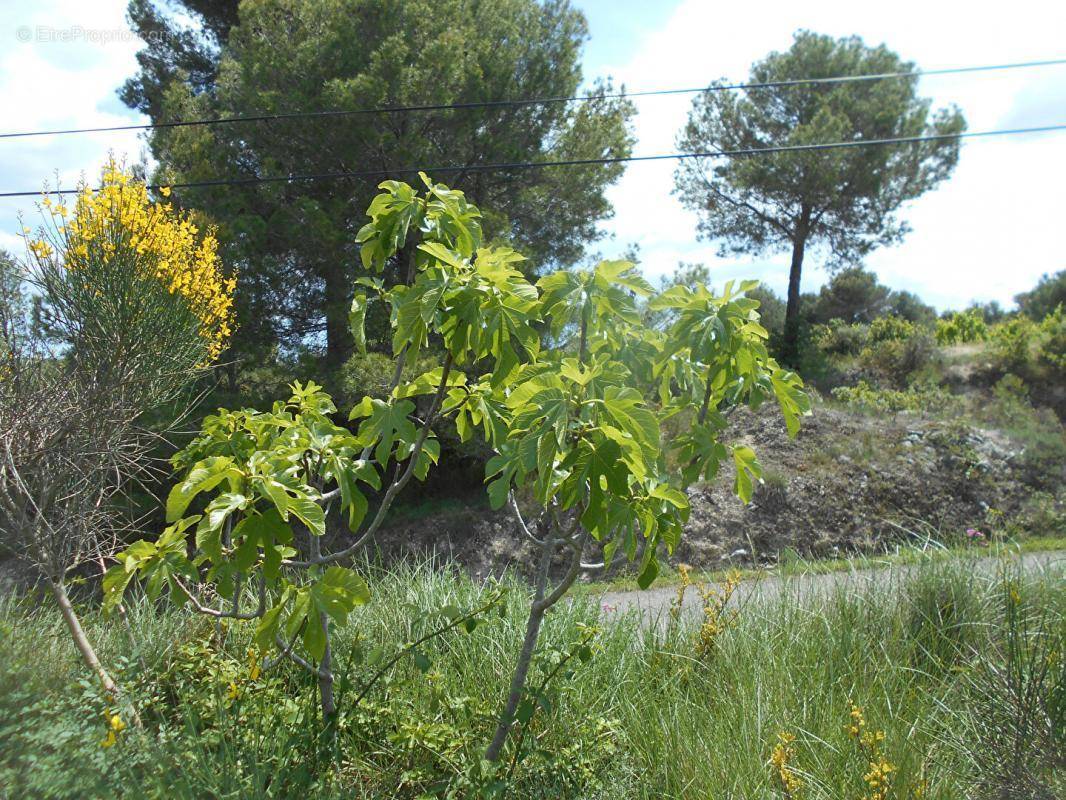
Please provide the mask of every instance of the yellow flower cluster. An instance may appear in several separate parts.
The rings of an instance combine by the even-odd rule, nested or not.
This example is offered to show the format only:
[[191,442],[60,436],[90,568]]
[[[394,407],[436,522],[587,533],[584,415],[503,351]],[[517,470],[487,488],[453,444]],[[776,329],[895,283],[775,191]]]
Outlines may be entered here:
[[895,766],[881,756],[876,761],[870,762],[869,771],[862,777],[872,792],[866,796],[871,800],[883,800],[887,798],[891,783],[890,773],[895,770]]
[[735,623],[737,616],[735,611],[726,612],[726,607],[741,582],[742,576],[738,570],[733,570],[727,574],[720,590],[703,582],[692,580],[691,569],[687,564],[680,564],[678,568],[681,580],[669,611],[671,617],[675,622],[679,619],[685,596],[689,587],[694,587],[699,594],[703,603],[704,619],[699,632],[695,648],[698,656],[705,657],[712,653],[720,636]]
[[866,724],[862,708],[853,704],[850,713],[850,722],[845,727],[846,732],[853,738],[858,738],[863,732]]
[[[223,277],[216,238],[210,230],[203,234],[189,215],[175,211],[171,205],[151,201],[146,187],[112,160],[103,170],[101,187],[96,190],[86,186],[79,190],[72,210],[46,195],[41,204],[51,216],[64,264],[68,270],[86,269],[91,265],[118,259],[134,262],[138,275],[157,278],[170,293],[182,296],[199,322],[200,335],[206,340],[208,361],[216,360],[232,333],[234,279]],[[46,240],[29,241],[30,251],[40,260],[50,259],[55,251]]]
[[697,645],[697,653],[701,656],[708,656],[715,647],[718,639],[737,619],[737,611],[726,612],[726,607],[741,582],[740,571],[734,570],[727,574],[720,591],[711,587],[702,585],[698,587],[704,606],[704,620],[700,630]]
[[849,736],[854,740],[860,752],[869,765],[862,778],[870,791],[864,796],[864,800],[887,800],[891,787],[891,774],[897,768],[883,756],[881,747],[885,737],[884,732],[880,730],[872,731],[867,729],[863,708],[853,704],[850,713],[850,720],[845,729]]
[[106,736],[100,743],[101,747],[108,748],[113,746],[118,742],[117,735],[125,729],[126,725],[118,714],[109,714],[105,715],[108,717],[108,727]]
[[779,732],[778,740],[773,749],[770,761],[774,780],[786,800],[795,800],[798,796],[803,783],[791,765],[795,754],[793,744],[796,736],[787,732]]
[[[248,648],[247,653],[249,669],[248,674],[248,681],[251,683],[258,681],[262,674],[261,657],[257,649],[252,648]],[[240,678],[233,678],[228,683],[226,695],[230,701],[237,701],[243,694],[243,690],[242,685],[245,681]]]
[[261,659],[257,650],[250,647],[247,651],[249,662],[249,679],[254,682],[261,676]]
[[680,582],[678,586],[676,595],[672,602],[669,611],[671,617],[675,622],[679,619],[683,604],[685,595],[689,586],[693,583],[691,577],[691,567],[683,563],[678,566],[680,578]]
[[1019,591],[1017,580],[1010,579],[1005,581],[1009,602],[1009,606],[1016,607],[1021,603],[1021,595]]

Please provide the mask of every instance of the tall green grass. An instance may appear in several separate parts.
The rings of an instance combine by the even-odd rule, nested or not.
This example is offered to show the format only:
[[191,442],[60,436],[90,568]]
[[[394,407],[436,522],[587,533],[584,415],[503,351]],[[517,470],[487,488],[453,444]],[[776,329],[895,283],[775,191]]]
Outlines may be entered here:
[[[652,620],[602,609],[593,597],[557,606],[547,622],[535,685],[590,627],[598,628],[591,659],[570,658],[527,726],[528,754],[503,770],[506,796],[520,798],[781,798],[768,761],[780,731],[796,736],[790,766],[801,779],[804,798],[864,797],[867,762],[845,729],[853,705],[862,708],[870,730],[884,730],[883,753],[895,768],[890,798],[1000,797],[1017,788],[1027,797],[1058,797],[1063,790],[1066,602],[1062,567],[973,569],[971,562],[941,560],[909,569],[891,581],[833,583],[817,590],[786,581],[762,600],[748,600],[705,657],[697,656],[698,615]],[[142,601],[129,608],[132,640],[122,624],[87,611],[87,629],[141,707],[147,729],[123,731],[116,747],[102,748],[105,705],[81,671],[52,609],[4,600],[0,611],[0,797],[228,797],[375,798],[477,795],[482,754],[519,645],[528,599],[524,586],[511,581],[504,609],[470,634],[454,632],[423,648],[430,665],[405,657],[356,709],[350,702],[370,674],[376,647],[389,651],[439,624],[441,607],[473,608],[489,591],[452,570],[421,565],[370,574],[375,599],[361,611],[336,647],[342,715],[335,738],[318,736],[313,681],[288,667],[250,682],[246,655],[251,629],[242,625],[225,630],[222,643],[212,623]]]

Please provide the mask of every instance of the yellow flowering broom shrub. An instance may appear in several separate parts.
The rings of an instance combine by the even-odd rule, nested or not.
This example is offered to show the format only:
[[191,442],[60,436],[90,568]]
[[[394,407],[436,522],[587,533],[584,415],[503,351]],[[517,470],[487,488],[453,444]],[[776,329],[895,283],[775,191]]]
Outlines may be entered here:
[[35,277],[47,301],[46,320],[72,346],[74,355],[94,364],[105,363],[114,370],[113,381],[137,380],[140,386],[151,386],[153,398],[187,382],[189,371],[207,366],[220,356],[232,332],[234,278],[224,276],[218,252],[218,242],[212,230],[203,230],[193,215],[176,210],[170,202],[152,200],[146,185],[113,160],[104,167],[99,188],[82,185],[72,200],[46,193],[40,202],[44,221],[35,234],[24,228]]
[[[30,283],[40,308],[40,326],[29,326],[25,313],[13,314],[0,328],[4,380],[0,382],[0,548],[18,554],[37,569],[50,586],[83,660],[97,675],[112,705],[121,692],[99,659],[67,595],[65,577],[82,563],[100,563],[115,551],[119,535],[128,522],[116,499],[143,471],[150,439],[143,429],[143,418],[170,403],[223,352],[232,329],[234,280],[223,275],[215,236],[169,203],[152,199],[146,186],[113,160],[104,167],[98,189],[83,184],[72,197],[46,192],[41,201],[42,222],[35,232],[23,227],[28,253],[15,278]],[[112,715],[106,745],[114,744],[126,718],[137,724],[136,711],[129,707],[125,716]]]

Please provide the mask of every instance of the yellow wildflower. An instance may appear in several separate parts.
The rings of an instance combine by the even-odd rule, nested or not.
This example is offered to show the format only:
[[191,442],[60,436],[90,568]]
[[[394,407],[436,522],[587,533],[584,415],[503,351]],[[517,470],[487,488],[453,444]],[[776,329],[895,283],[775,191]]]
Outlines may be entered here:
[[853,704],[850,713],[850,723],[844,727],[846,731],[852,738],[859,738],[865,726],[865,721],[862,708]]
[[230,681],[227,694],[230,700],[237,700],[240,695],[240,691],[237,685],[234,681]]
[[882,757],[869,763],[869,771],[862,777],[871,791],[866,800],[886,800],[890,786],[890,773],[895,771],[895,766]]
[[787,732],[779,732],[778,740],[773,749],[770,761],[773,779],[782,792],[786,800],[795,800],[803,783],[791,766],[791,762],[794,757],[793,743],[796,737],[792,734]]
[[118,713],[107,713],[108,727],[107,732],[103,740],[100,741],[100,747],[109,748],[113,746],[117,743],[118,739],[117,735],[126,729],[126,725]]
[[852,704],[849,723],[844,726],[847,733],[855,740],[857,749],[867,761],[868,769],[863,775],[863,779],[870,791],[862,800],[886,800],[891,788],[891,773],[896,770],[895,766],[884,757],[881,751],[881,745],[885,737],[883,730],[867,730],[863,709],[859,705]]
[[29,242],[29,247],[32,253],[39,259],[46,259],[52,256],[54,251],[50,244],[42,239]]
[[741,573],[737,570],[732,570],[727,574],[720,590],[699,583],[697,587],[704,604],[704,618],[697,641],[697,654],[703,657],[709,655],[714,649],[720,636],[736,621],[737,615],[736,611],[726,611],[728,604],[741,582]]

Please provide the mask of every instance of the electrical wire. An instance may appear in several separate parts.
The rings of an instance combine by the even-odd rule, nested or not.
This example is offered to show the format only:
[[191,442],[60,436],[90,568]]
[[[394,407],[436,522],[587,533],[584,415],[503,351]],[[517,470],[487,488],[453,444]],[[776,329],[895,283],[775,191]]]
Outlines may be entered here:
[[983,72],[1066,65],[1066,59],[1046,60],[928,70],[919,70],[848,76],[836,76],[747,83],[715,84],[703,87],[606,93],[508,100],[477,101],[457,103],[374,107],[364,109],[301,111],[123,125],[0,133],[0,139],[139,130],[149,130],[236,123],[265,122],[307,118],[322,118],[385,114],[409,113],[523,106],[616,99],[745,90],[822,85],[929,76]]
[[[880,146],[1039,133],[1066,130],[1066,123],[1043,126],[957,133],[805,144],[772,146],[701,152],[559,160],[532,162],[512,162],[368,170],[262,176],[254,176],[179,183],[149,185],[149,189],[156,190],[161,188],[178,189],[310,181],[375,177],[383,177],[420,173],[507,171],[521,169],[601,165],[623,163],[729,157],[744,157],[778,153],[818,151],[836,149]],[[0,198],[74,194],[82,190],[71,188],[45,192],[33,191],[0,192]]]

